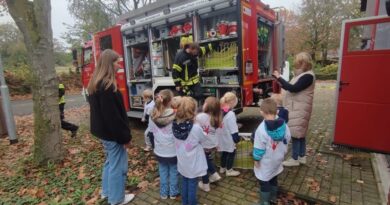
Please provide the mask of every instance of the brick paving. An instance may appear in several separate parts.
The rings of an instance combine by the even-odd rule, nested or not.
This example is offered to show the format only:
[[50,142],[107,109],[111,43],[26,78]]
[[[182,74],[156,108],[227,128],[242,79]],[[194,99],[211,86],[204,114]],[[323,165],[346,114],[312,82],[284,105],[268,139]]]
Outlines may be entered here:
[[[381,201],[377,185],[377,180],[372,166],[370,154],[354,150],[342,149],[330,146],[332,131],[333,109],[335,85],[330,83],[319,83],[316,88],[314,110],[307,139],[308,163],[304,166],[289,168],[285,168],[284,172],[279,176],[279,184],[282,192],[291,192],[296,196],[305,200],[322,204],[353,205],[380,205]],[[257,204],[259,197],[259,188],[258,183],[251,170],[242,170],[242,176],[234,178],[224,178],[216,184],[211,186],[211,192],[207,193],[198,190],[198,199],[200,204],[221,204],[225,205],[234,204]],[[145,204],[180,204],[180,200],[160,200],[158,187],[152,187],[148,191],[138,194],[132,204],[142,205]],[[247,113],[257,113],[250,110],[257,108],[249,108]]]

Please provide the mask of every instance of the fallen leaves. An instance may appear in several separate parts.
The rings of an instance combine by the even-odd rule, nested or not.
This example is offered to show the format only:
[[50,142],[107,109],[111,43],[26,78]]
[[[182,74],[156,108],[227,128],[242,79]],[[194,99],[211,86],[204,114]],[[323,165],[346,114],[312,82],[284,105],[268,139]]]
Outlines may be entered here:
[[79,169],[79,173],[77,179],[80,180],[84,179],[86,175],[85,172],[85,166],[81,166]]
[[149,182],[147,181],[143,181],[141,182],[136,186],[143,191],[146,190],[149,184]]
[[343,154],[342,156],[344,160],[348,161],[354,158],[354,155],[350,154]]
[[[20,204],[20,201],[27,201],[33,199],[37,201],[35,204],[51,201],[56,204],[75,204],[81,202],[85,204],[94,204],[98,203],[100,195],[101,178],[101,173],[105,158],[103,148],[99,140],[92,136],[85,124],[88,122],[89,108],[85,106],[78,108],[67,109],[65,113],[68,121],[77,124],[81,124],[78,137],[75,139],[70,138],[68,132],[63,132],[64,158],[61,163],[40,167],[36,167],[31,163],[34,139],[33,124],[33,116],[16,116],[15,120],[17,127],[17,133],[19,137],[19,143],[10,147],[8,139],[0,139],[0,162],[3,166],[0,167],[0,193],[1,197],[0,204],[4,201],[9,202],[5,204]],[[152,153],[145,153],[140,147],[132,146],[129,150],[129,168],[128,177],[134,179],[131,186],[134,193],[141,191],[145,191],[152,186],[158,187],[159,183],[157,171],[157,164]],[[139,134],[143,136],[143,131]]]
[[307,185],[311,191],[315,192],[316,193],[320,191],[320,183],[316,180],[313,178],[308,178],[306,179]]
[[336,203],[337,201],[337,197],[333,195],[329,196],[329,201],[333,203]]

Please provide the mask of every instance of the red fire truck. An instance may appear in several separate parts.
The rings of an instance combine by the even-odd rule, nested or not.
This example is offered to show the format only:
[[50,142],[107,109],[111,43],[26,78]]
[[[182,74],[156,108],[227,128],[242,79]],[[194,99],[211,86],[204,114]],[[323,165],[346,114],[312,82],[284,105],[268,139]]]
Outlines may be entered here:
[[390,85],[387,81],[390,74],[390,0],[374,0],[372,1],[362,1],[362,10],[366,12],[366,17],[358,19],[348,20],[343,23],[342,30],[340,48],[340,57],[336,106],[334,134],[334,143],[369,150],[386,153],[390,153],[390,129],[388,116],[390,116]]
[[199,59],[199,71],[204,96],[214,96],[219,97],[228,91],[234,91],[239,97],[238,111],[257,102],[257,95],[253,93],[254,88],[262,88],[267,93],[279,88],[271,76],[274,68],[284,68],[284,28],[282,18],[273,10],[259,0],[166,0],[153,3],[142,8],[120,17],[121,24],[95,34],[92,40],[84,45],[82,55],[82,76],[83,86],[86,87],[93,71],[95,63],[101,51],[108,48],[115,50],[123,57],[123,68],[116,74],[120,90],[122,92],[129,116],[140,118],[143,110],[142,91],[150,86],[155,92],[164,88],[174,88],[171,71],[175,55],[180,48],[180,41],[184,38],[198,42],[201,46],[210,44],[219,45],[211,53]]

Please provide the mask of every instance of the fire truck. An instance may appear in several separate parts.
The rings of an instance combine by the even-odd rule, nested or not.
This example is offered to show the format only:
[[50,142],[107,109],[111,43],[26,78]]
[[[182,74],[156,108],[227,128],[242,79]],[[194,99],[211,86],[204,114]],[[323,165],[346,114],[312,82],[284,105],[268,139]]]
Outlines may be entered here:
[[[204,96],[212,96],[221,97],[225,92],[234,91],[240,100],[235,111],[241,111],[243,107],[256,104],[258,99],[270,92],[278,91],[278,85],[271,76],[274,68],[285,68],[284,37],[284,28],[282,15],[258,0],[166,0],[153,3],[120,17],[120,24],[93,35],[92,41],[85,43],[82,49],[82,79],[84,88],[86,88],[94,68],[95,63],[102,51],[109,48],[114,50],[123,57],[120,63],[123,67],[116,74],[119,89],[123,96],[129,117],[141,118],[143,110],[142,91],[147,88],[151,88],[155,93],[162,89],[169,88],[175,89],[172,77],[172,70],[174,58],[180,47],[181,39],[198,42],[200,46],[215,45],[212,52],[199,58],[199,73]],[[260,94],[253,93],[255,88],[261,88],[264,92]]]

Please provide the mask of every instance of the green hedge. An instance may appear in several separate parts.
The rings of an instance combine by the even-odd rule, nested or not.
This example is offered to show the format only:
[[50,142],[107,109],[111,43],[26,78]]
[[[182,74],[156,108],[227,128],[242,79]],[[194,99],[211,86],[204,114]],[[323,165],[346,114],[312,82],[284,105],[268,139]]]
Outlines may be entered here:
[[316,76],[316,80],[337,80],[337,73],[327,74],[317,73]]

